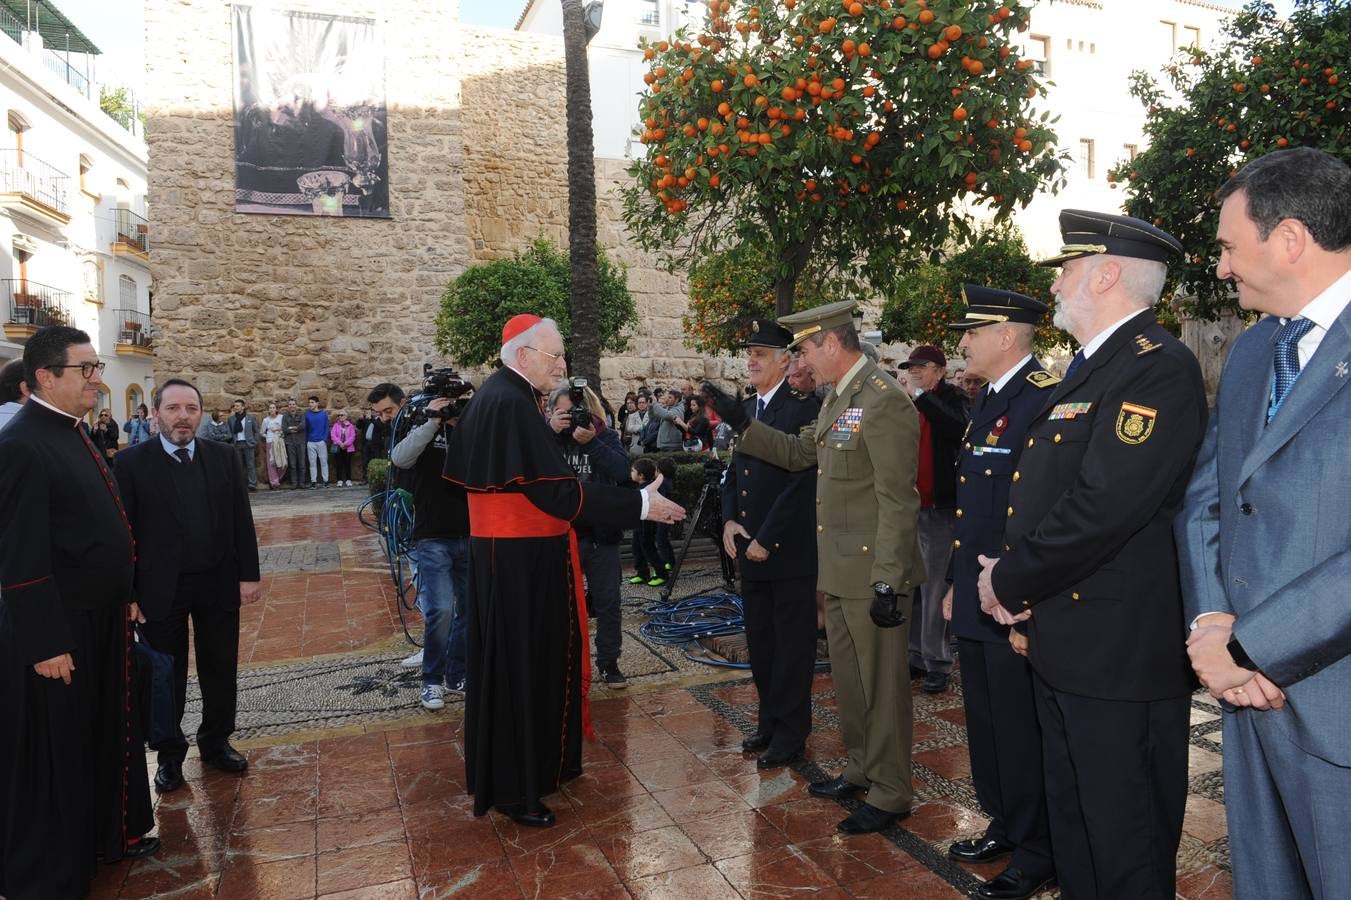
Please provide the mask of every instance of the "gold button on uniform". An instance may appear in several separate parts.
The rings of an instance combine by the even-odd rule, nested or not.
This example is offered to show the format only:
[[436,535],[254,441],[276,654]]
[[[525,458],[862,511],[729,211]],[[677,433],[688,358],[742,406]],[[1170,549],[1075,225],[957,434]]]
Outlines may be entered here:
[[745,517],[747,516],[747,512],[743,509],[740,513],[740,516],[744,518]]
[[823,526],[819,525],[818,524],[817,529],[818,533],[823,532]]
[[1056,433],[1053,439],[1055,443],[1060,443],[1062,440],[1062,436],[1060,433]]
[[816,499],[816,504],[819,505],[821,504],[821,499],[822,498],[818,497]]
[[1017,483],[1020,479],[1020,473],[1017,471],[1015,471],[1012,476],[1012,481]]
[[992,476],[992,470],[987,468],[988,469],[984,470],[984,475],[988,477]]
[[953,543],[953,547],[958,550],[961,546],[961,544],[960,540],[954,540]]
[[743,474],[748,477],[750,473],[748,468],[743,470]]
[[963,510],[959,508],[955,512],[955,517],[959,518],[963,517]]
[[747,496],[747,492],[746,490],[742,490],[740,495],[744,497]]
[[965,449],[970,450],[972,449],[972,444],[968,442],[965,445]]
[[835,445],[835,449],[842,449],[843,444],[837,442]]
[[868,552],[868,547],[864,544],[861,549],[862,549],[862,552]]
[[1035,441],[1034,442],[1034,438],[1029,438],[1026,446],[1029,448],[1033,446]]
[[1014,508],[1010,505],[1007,510],[1007,517],[1012,517],[1014,514]]
[[1072,599],[1076,601],[1080,600],[1080,594],[1077,592],[1073,592],[1071,596],[1072,596]]
[[963,475],[959,477],[959,482],[964,485],[967,481],[966,477]]
[[823,474],[823,470],[821,468],[817,468],[817,475],[819,476]]

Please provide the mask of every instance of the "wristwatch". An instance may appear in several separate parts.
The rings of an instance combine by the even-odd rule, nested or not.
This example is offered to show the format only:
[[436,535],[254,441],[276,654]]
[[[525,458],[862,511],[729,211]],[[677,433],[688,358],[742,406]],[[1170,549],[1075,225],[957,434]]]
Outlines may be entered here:
[[1259,671],[1259,666],[1252,661],[1236,637],[1232,636],[1227,644],[1227,649],[1234,663],[1240,667],[1250,671]]

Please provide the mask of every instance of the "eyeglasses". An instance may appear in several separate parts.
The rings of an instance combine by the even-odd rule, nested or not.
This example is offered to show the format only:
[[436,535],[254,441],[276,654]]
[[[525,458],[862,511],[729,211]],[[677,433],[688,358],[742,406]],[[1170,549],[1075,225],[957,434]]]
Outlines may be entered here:
[[523,349],[533,350],[547,356],[555,361],[564,359],[565,355],[564,353],[553,353],[531,346],[527,346]]
[[76,364],[69,364],[53,365],[42,367],[51,370],[56,370],[73,369],[78,368],[85,379],[91,378],[96,371],[100,375],[106,370],[106,363],[100,361],[96,363],[92,362],[84,362]]

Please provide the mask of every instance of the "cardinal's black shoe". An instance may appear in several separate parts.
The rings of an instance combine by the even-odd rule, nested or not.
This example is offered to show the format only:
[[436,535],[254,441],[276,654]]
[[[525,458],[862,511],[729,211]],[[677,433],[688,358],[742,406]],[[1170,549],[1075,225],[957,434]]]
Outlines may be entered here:
[[750,753],[758,753],[767,749],[770,742],[770,736],[759,732],[757,732],[743,740],[741,745],[743,752]]
[[789,765],[802,757],[802,747],[789,751],[770,749],[757,758],[757,768],[764,770]]
[[542,802],[533,808],[521,808],[513,810],[509,814],[512,820],[523,826],[541,828],[553,826],[556,822],[555,814]]
[[182,787],[184,783],[180,762],[166,762],[158,766],[154,779],[154,785],[157,793],[169,793]]
[[863,790],[862,786],[853,784],[842,775],[830,780],[811,783],[808,787],[808,791],[811,795],[836,800],[846,799],[853,796]]
[[976,889],[973,896],[982,900],[1027,900],[1044,890],[1053,879],[1048,876],[1030,876],[1015,867],[1010,866],[997,876]]
[[134,859],[150,855],[156,852],[162,844],[159,837],[143,836],[136,843],[127,845],[123,853],[123,859]]
[[249,767],[246,758],[227,743],[220,748],[202,756],[203,764],[222,771],[233,773],[244,772]]
[[837,829],[843,833],[852,835],[876,832],[884,830],[899,820],[909,815],[909,811],[902,813],[894,813],[876,808],[865,802],[853,813],[837,825]]
[[994,839],[983,837],[959,841],[951,845],[948,852],[950,856],[963,862],[976,863],[981,863],[990,861],[1011,852],[1013,848]]

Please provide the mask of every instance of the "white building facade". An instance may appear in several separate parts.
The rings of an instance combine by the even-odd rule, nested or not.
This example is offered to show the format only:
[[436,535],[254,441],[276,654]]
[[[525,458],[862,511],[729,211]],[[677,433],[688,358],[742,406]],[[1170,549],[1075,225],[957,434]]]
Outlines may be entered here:
[[[1040,63],[1049,86],[1048,96],[1036,105],[1061,118],[1054,126],[1061,145],[1074,159],[1065,187],[1057,194],[1043,193],[1016,216],[1033,256],[1048,255],[1060,246],[1057,213],[1064,207],[1118,212],[1122,202],[1121,190],[1113,190],[1105,175],[1115,163],[1144,148],[1145,109],[1127,91],[1132,70],[1159,71],[1181,48],[1213,42],[1232,9],[1199,0],[1037,0],[1027,32],[1016,35],[1025,56]],[[602,25],[589,47],[595,153],[598,158],[625,159],[644,152],[633,132],[638,118],[638,100],[647,67],[637,46],[641,38],[653,41],[671,37],[680,27],[700,28],[706,14],[706,3],[681,0],[604,0]],[[529,0],[517,24],[517,30],[559,35],[563,32],[559,0]]]
[[88,332],[105,366],[100,404],[122,426],[142,401],[149,405],[153,384],[152,290],[146,213],[147,151],[136,120],[124,128],[101,110],[91,64],[98,51],[51,3],[41,3],[41,21],[26,20],[20,5],[2,3],[0,11],[0,102],[7,119],[7,132],[0,150],[0,337],[0,365],[22,355],[24,342],[42,325],[67,324]]

